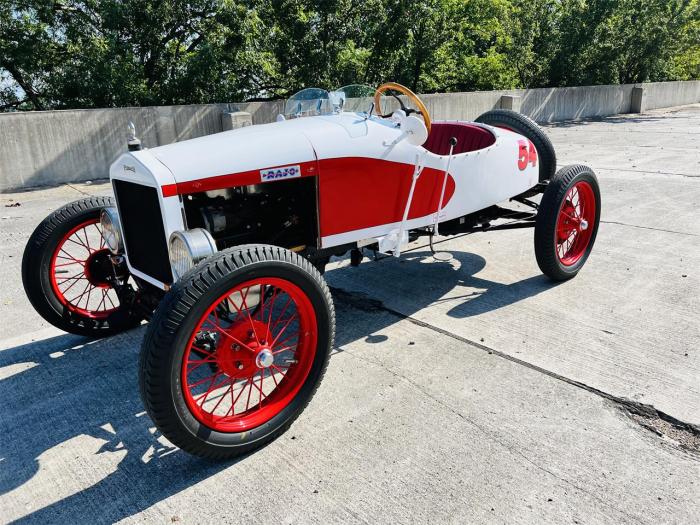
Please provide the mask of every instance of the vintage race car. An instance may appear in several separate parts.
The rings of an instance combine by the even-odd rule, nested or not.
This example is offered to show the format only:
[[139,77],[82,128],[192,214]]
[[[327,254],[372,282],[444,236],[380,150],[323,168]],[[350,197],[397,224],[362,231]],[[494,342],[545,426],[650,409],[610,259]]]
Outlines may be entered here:
[[190,453],[213,458],[230,458],[261,446],[286,430],[309,402],[323,377],[335,333],[334,305],[322,275],[330,257],[349,253],[352,266],[361,263],[364,252],[398,257],[407,244],[420,236],[434,236],[510,228],[534,227],[534,251],[541,270],[555,281],[576,276],[590,254],[598,227],[601,205],[597,178],[588,166],[568,166],[556,172],[556,155],[546,135],[528,118],[507,110],[491,110],[472,122],[451,121],[433,122],[421,99],[402,85],[388,83],[373,91],[354,85],[332,92],[309,88],[292,97],[276,123],[252,126],[151,149],[142,149],[132,130],[127,151],[109,169],[115,198],[91,197],[67,205],[47,217],[36,229],[26,247],[22,266],[24,287],[34,307],[47,321],[68,332],[98,337],[129,329],[149,319],[140,359],[140,388],[145,407],[159,429],[171,442]]

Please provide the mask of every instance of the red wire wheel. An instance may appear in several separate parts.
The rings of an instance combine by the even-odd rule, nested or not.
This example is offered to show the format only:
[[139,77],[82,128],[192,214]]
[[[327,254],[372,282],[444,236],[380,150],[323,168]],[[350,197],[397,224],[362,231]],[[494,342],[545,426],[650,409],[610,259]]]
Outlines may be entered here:
[[556,240],[556,254],[562,265],[569,266],[575,265],[585,254],[591,239],[596,215],[596,201],[591,184],[585,181],[580,181],[570,187],[561,205],[557,221]]
[[335,316],[330,292],[322,277],[309,260],[281,247],[257,244],[228,248],[205,260],[175,283],[161,302],[148,326],[141,351],[140,388],[145,407],[156,426],[171,443],[192,454],[213,459],[232,458],[259,448],[287,430],[313,397],[327,368],[335,331]]
[[315,312],[308,297],[298,286],[284,279],[270,277],[247,281],[233,288],[217,299],[201,318],[184,354],[182,370],[182,385],[187,406],[198,421],[210,428],[222,432],[240,432],[252,429],[268,421],[281,412],[295,396],[305,381],[312,366],[317,338]]
[[589,167],[582,165],[573,165],[561,168],[548,183],[539,206],[535,224],[535,253],[539,267],[544,274],[555,280],[561,281],[574,277],[585,263],[592,249],[596,237],[599,224],[601,207],[600,192],[596,176]]
[[126,280],[130,279],[124,263],[116,268],[102,238],[99,221],[101,209],[116,206],[111,197],[86,197],[79,200],[66,204],[49,215],[35,228],[26,245],[22,260],[22,281],[27,297],[36,311],[43,319],[64,331],[88,337],[102,337],[135,327],[141,322],[142,314],[131,309],[131,304],[118,298],[133,297],[138,293]]
[[52,255],[49,269],[52,289],[57,299],[72,312],[88,318],[105,319],[119,308],[119,298],[104,277],[107,260],[110,254],[105,245],[99,220],[93,218],[83,222],[68,231],[58,243]]

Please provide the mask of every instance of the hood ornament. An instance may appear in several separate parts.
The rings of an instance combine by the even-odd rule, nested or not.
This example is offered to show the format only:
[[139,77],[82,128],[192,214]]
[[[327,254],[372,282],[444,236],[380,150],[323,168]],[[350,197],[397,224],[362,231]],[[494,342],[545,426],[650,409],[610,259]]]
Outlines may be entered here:
[[128,124],[127,142],[128,150],[131,151],[138,151],[142,149],[141,142],[136,135],[136,129],[134,123],[130,121]]

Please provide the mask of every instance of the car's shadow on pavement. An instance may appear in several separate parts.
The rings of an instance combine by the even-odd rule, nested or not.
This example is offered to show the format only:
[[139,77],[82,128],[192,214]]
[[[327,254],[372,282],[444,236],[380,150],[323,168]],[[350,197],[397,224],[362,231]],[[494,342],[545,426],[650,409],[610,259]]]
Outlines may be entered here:
[[[156,433],[139,397],[137,379],[138,353],[145,326],[129,332],[95,342],[69,334],[0,351],[0,397],[4,404],[0,417],[0,495],[5,495],[42,475],[39,471],[40,457],[56,447],[78,445],[68,441],[88,439],[89,446],[76,452],[75,461],[64,475],[75,476],[92,468],[88,458],[94,454],[95,442],[104,441],[96,453],[124,454],[115,469],[103,468],[108,473],[93,485],[35,511],[20,520],[44,523],[67,523],[91,521],[112,522],[131,516],[245,459],[245,455],[235,461],[216,463],[196,458],[171,447]],[[539,275],[508,286],[473,277],[485,265],[483,258],[469,253],[454,253],[459,265],[443,263],[423,264],[426,253],[410,253],[399,266],[403,280],[428,279],[432,284],[413,294],[405,306],[415,311],[435,303],[456,286],[465,284],[485,291],[450,300],[456,303],[447,314],[454,317],[465,317],[493,310],[551,288],[552,284]],[[378,301],[336,288],[334,294],[337,316],[337,348],[381,330],[397,322],[397,317],[386,313]],[[376,272],[378,268],[339,269],[340,272]],[[56,481],[54,473],[40,483]],[[377,337],[369,342],[382,343],[386,338]],[[327,275],[333,286],[335,270]],[[362,322],[358,323],[358,309],[363,310]],[[109,501],[110,505],[100,506],[100,501]],[[100,475],[101,470],[86,477]],[[387,287],[396,285],[387,281]]]
[[[451,251],[446,260],[436,260],[428,250],[406,252],[400,259],[386,257],[374,263],[364,264],[354,269],[339,270],[349,273],[335,275],[332,271],[326,278],[334,289],[334,296],[353,303],[355,307],[373,309],[383,305],[378,299],[389,296],[392,309],[400,311],[404,315],[409,315],[442,302],[448,305],[447,316],[459,319],[475,316],[508,306],[551,289],[559,284],[540,274],[506,284],[476,276],[486,267],[486,260],[479,255],[467,252]],[[452,290],[465,288],[465,294],[454,294]],[[342,326],[339,326],[337,337],[342,337]]]
[[[5,494],[30,481],[39,472],[40,456],[70,440],[79,439],[70,446],[77,447],[80,442],[93,447],[96,439],[104,442],[96,453],[124,453],[116,469],[91,486],[32,513],[22,520],[43,523],[112,522],[131,515],[210,476],[234,463],[214,463],[192,457],[163,443],[153,428],[139,397],[137,379],[138,353],[143,328],[98,341],[67,335],[0,351],[0,369],[30,363],[34,365],[0,381],[0,395],[5,400],[0,421],[0,494]],[[80,459],[95,453],[90,448],[75,451],[76,460],[70,471],[61,474],[67,477],[85,473],[88,478],[95,476],[88,461],[87,469],[79,467]],[[43,489],[53,492],[44,482],[57,482],[55,474],[40,482]],[[110,505],[100,506],[100,501],[110,501]]]

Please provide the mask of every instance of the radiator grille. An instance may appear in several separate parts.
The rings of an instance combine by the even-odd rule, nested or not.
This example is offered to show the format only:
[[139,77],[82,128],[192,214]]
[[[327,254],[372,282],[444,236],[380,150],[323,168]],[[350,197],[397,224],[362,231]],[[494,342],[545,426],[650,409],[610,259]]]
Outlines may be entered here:
[[121,180],[114,180],[113,184],[121,221],[126,252],[132,267],[155,279],[164,283],[172,283],[172,276],[169,261],[167,243],[159,202],[158,189]]

